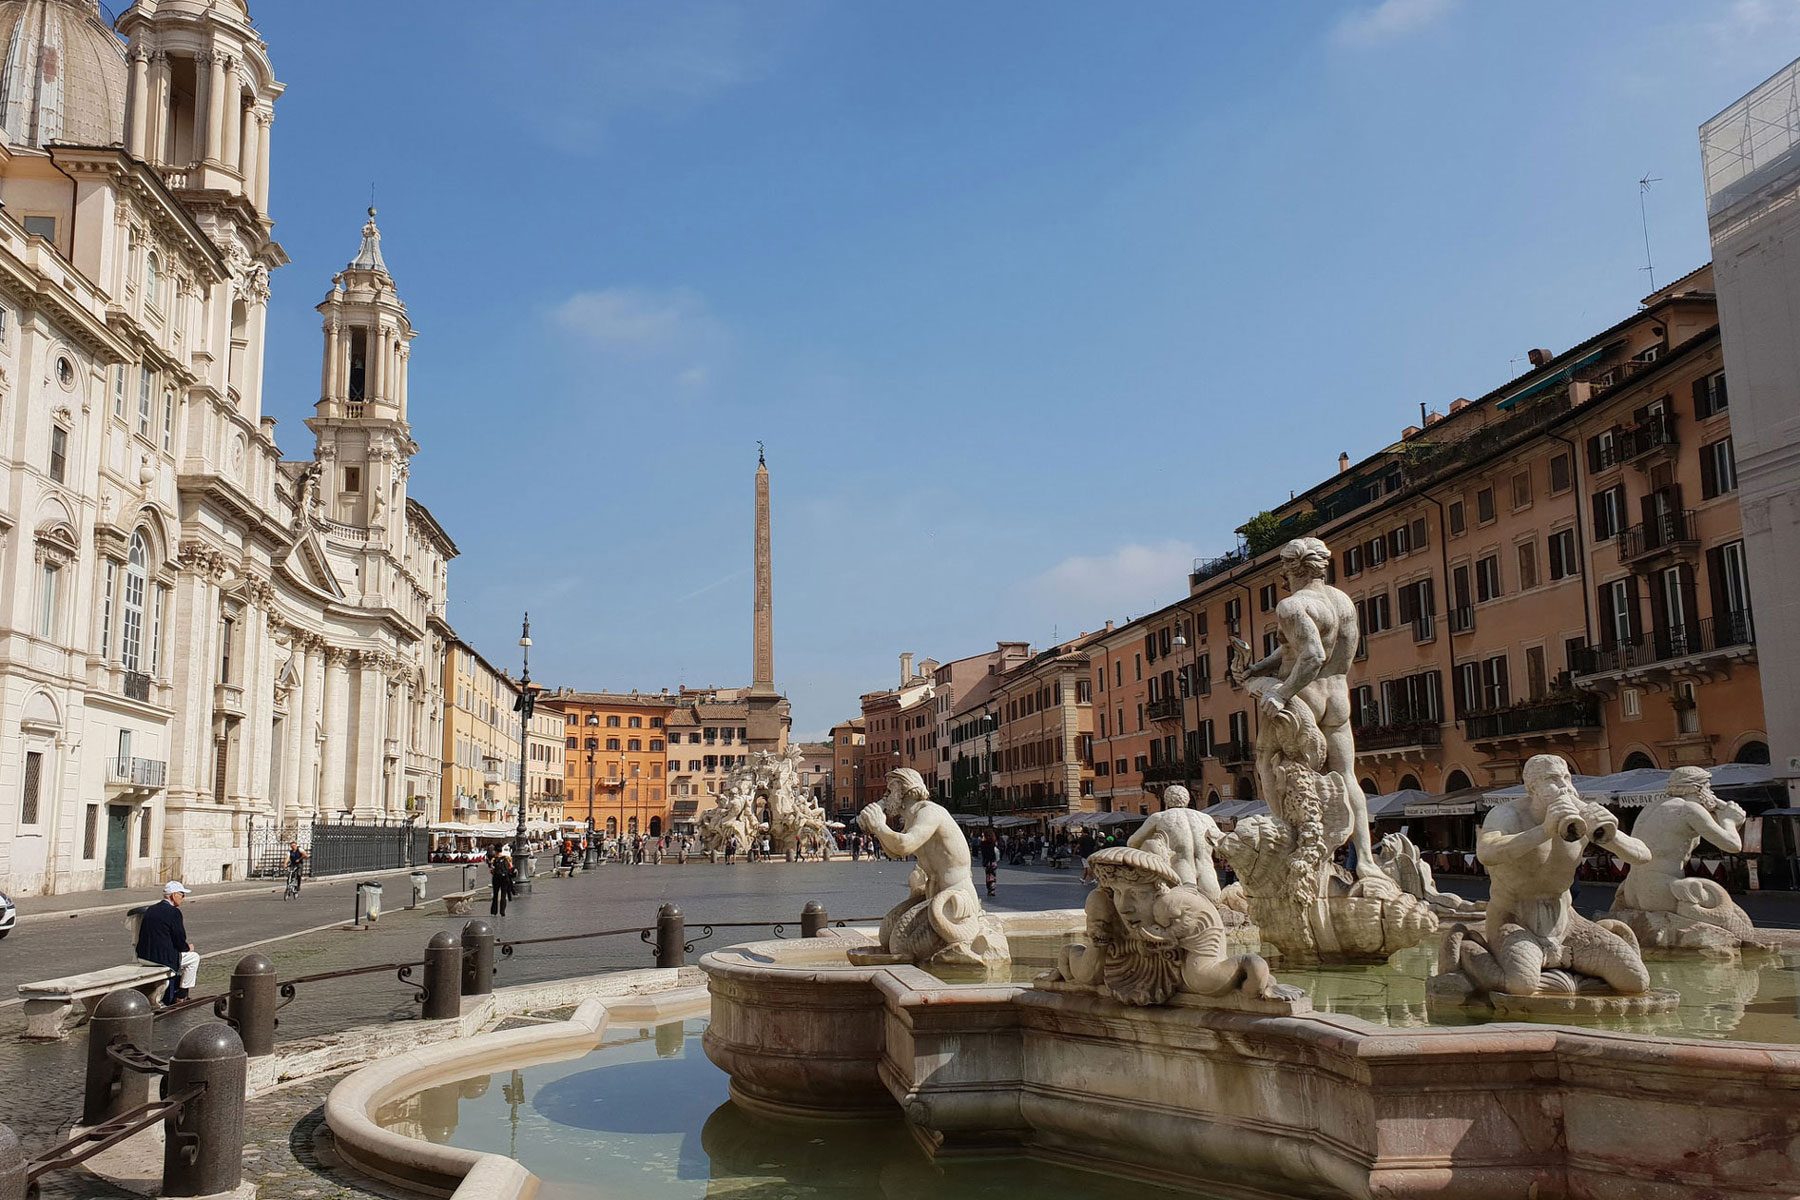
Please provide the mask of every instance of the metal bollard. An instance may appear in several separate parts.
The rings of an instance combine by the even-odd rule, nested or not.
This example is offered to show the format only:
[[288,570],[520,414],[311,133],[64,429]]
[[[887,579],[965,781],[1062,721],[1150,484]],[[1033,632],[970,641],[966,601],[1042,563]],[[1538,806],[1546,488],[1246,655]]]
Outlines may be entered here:
[[684,963],[685,923],[681,910],[672,903],[664,903],[659,909],[657,919],[657,931],[655,948],[657,968],[680,968]]
[[488,921],[471,920],[464,925],[461,934],[461,978],[460,995],[465,996],[489,995],[493,989],[494,963],[496,936]]
[[461,948],[456,937],[447,932],[440,931],[431,938],[425,951],[424,986],[426,997],[423,1004],[422,1018],[426,1020],[452,1019],[460,1015],[460,975],[462,967]]
[[242,1183],[247,1058],[237,1034],[222,1022],[209,1022],[191,1029],[183,1036],[169,1062],[168,1087],[171,1097],[198,1083],[205,1089],[166,1119],[162,1195],[173,1197],[207,1196],[233,1191]]
[[801,917],[801,930],[803,938],[813,938],[821,936],[828,924],[829,917],[825,908],[818,900],[810,900],[804,905]]
[[96,1006],[88,1028],[87,1062],[82,1124],[89,1127],[149,1102],[153,1078],[146,1074],[130,1071],[108,1054],[108,1048],[118,1042],[129,1043],[147,1052],[152,1046],[155,1011],[149,999],[136,990],[125,989],[107,994]]
[[16,1135],[5,1124],[0,1124],[0,1200],[26,1200],[28,1186],[26,1157]]
[[241,959],[235,967],[231,979],[231,995],[227,998],[226,1021],[236,1030],[248,1057],[260,1057],[272,1054],[279,1002],[277,976],[273,965],[264,955],[252,953]]

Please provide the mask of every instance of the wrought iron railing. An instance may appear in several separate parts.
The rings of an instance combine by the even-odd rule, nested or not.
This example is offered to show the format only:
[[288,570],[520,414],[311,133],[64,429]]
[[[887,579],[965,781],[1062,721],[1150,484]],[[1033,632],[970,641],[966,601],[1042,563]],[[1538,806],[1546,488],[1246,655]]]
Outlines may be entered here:
[[1753,615],[1749,609],[1718,617],[1684,622],[1650,631],[1634,638],[1582,649],[1576,654],[1573,664],[1576,675],[1592,675],[1625,671],[1666,661],[1751,646],[1755,643]]
[[1621,562],[1628,563],[1655,553],[1695,543],[1697,538],[1694,510],[1689,509],[1667,511],[1644,523],[1626,528],[1617,536],[1616,545]]
[[1209,559],[1196,559],[1190,574],[1190,583],[1196,585],[1217,575],[1222,574],[1249,560],[1251,556],[1247,546],[1241,546],[1235,550]]
[[1602,457],[1601,468],[1617,464],[1629,463],[1657,449],[1676,447],[1675,419],[1672,414],[1653,414],[1636,426],[1616,431],[1609,449]]
[[1181,699],[1177,697],[1164,697],[1147,702],[1145,710],[1147,718],[1152,721],[1179,720],[1183,715],[1184,707]]
[[1472,741],[1521,736],[1558,730],[1599,728],[1601,721],[1599,701],[1584,699],[1567,699],[1547,702],[1537,701],[1484,712],[1467,714],[1464,718],[1465,735]]
[[123,673],[123,694],[129,699],[147,703],[150,699],[151,676],[143,672],[128,670]]
[[1247,740],[1231,740],[1219,744],[1216,750],[1217,757],[1226,765],[1237,765],[1254,760],[1254,750],[1251,742]]
[[1369,751],[1414,746],[1438,746],[1441,742],[1441,725],[1437,722],[1411,720],[1357,727],[1354,736],[1357,750]]

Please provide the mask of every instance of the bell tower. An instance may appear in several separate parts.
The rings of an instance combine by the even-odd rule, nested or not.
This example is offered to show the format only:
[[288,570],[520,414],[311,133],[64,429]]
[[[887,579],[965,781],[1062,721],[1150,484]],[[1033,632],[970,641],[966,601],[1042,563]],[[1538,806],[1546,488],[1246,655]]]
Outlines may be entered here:
[[[411,456],[417,453],[407,420],[407,373],[413,329],[382,256],[375,208],[370,207],[357,256],[334,279],[330,293],[317,308],[323,318],[324,340],[320,398],[307,424],[316,436],[315,458],[320,463],[319,494],[325,516],[336,522],[369,530],[374,541],[398,547],[404,527],[405,489]],[[383,535],[392,530],[392,543]]]

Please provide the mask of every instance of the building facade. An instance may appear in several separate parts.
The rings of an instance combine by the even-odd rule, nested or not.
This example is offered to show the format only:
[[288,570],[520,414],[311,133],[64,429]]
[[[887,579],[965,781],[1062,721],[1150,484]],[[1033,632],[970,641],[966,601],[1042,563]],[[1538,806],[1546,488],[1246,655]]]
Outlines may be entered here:
[[519,719],[515,708],[519,685],[505,672],[493,666],[469,644],[453,636],[448,644],[444,687],[447,709],[444,731],[442,787],[439,820],[468,824],[513,824],[517,821],[520,753]]
[[270,220],[271,122],[282,88],[242,0],[172,0],[130,8],[119,20],[120,43],[88,0],[3,0],[0,27],[10,50],[0,131],[0,614],[0,791],[20,799],[0,810],[0,873],[21,894],[235,877],[247,869],[253,828],[296,828],[308,818],[399,819],[437,793],[443,720],[441,620],[455,545],[405,489],[411,456],[406,383],[411,325],[384,263],[372,214],[357,255],[334,280],[325,302],[322,384],[307,458],[284,460],[262,405],[263,344],[271,273],[287,262]]
[[547,695],[541,704],[560,718],[564,757],[563,819],[585,822],[603,836],[661,835],[669,824],[668,781],[665,774],[672,716],[678,711],[679,698],[667,692],[641,693],[580,692],[564,689]]
[[839,723],[830,730],[830,740],[833,746],[832,783],[834,805],[829,808],[841,821],[857,812],[860,800],[865,738],[863,717],[858,716]]
[[1092,736],[1094,727],[1091,662],[1086,647],[1100,635],[1084,635],[1063,644],[1020,660],[1012,651],[1019,643],[1003,643],[987,675],[963,687],[963,701],[952,716],[944,741],[949,754],[947,805],[954,811],[988,815],[1020,813],[1046,815],[1095,810]]

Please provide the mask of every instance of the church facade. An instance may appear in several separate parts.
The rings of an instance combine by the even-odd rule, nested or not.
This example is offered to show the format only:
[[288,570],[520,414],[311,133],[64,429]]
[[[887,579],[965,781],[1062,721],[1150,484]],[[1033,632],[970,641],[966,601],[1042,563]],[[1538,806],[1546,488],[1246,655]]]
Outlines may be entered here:
[[286,262],[269,213],[271,128],[282,90],[242,0],[140,0],[110,29],[94,0],[0,0],[0,606],[0,881],[24,895],[183,879],[191,884],[244,877],[258,836],[316,818],[364,821],[430,819],[443,777],[447,570],[458,549],[425,507],[409,496],[408,364],[414,331],[383,257],[373,209],[354,255],[320,302],[323,369],[306,458],[284,459],[261,403],[269,276]]

